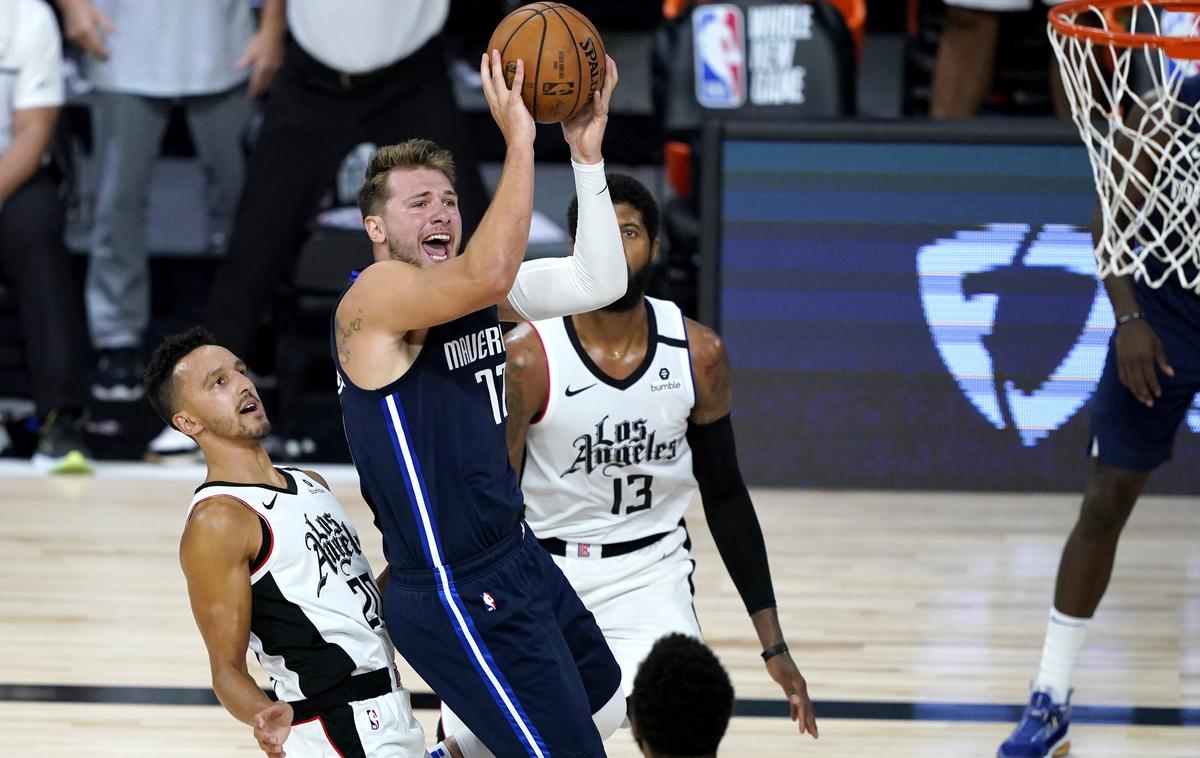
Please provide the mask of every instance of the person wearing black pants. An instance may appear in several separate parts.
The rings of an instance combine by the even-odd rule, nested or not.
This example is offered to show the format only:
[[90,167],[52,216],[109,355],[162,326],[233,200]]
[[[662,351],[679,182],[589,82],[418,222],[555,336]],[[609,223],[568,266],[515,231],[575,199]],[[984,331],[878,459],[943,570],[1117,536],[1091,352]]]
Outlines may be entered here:
[[51,473],[85,473],[91,470],[82,435],[87,392],[84,381],[88,351],[80,292],[73,282],[69,255],[63,242],[64,212],[57,183],[46,165],[47,149],[63,98],[60,37],[53,14],[45,4],[31,0],[0,4],[0,275],[17,296],[20,323],[41,427],[34,462],[36,469]]
[[[346,6],[313,0],[288,0],[286,11],[288,32],[283,63],[272,84],[262,126],[247,169],[247,180],[235,216],[226,259],[216,273],[203,320],[220,343],[253,362],[253,343],[260,320],[269,308],[279,283],[289,281],[310,221],[341,160],[355,145],[365,142],[388,144],[415,137],[431,138],[455,155],[458,171],[456,183],[466,237],[474,230],[488,204],[471,133],[455,102],[439,34],[448,12],[449,0],[371,0]],[[169,428],[149,445],[150,459],[195,451],[194,442]],[[275,10],[266,2],[263,13]]]

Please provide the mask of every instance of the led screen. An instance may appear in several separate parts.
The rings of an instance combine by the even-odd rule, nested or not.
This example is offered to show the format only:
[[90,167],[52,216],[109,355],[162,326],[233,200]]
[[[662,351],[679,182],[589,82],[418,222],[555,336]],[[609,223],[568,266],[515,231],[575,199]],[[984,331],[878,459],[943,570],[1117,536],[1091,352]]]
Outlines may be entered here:
[[[979,144],[728,138],[721,144],[717,318],[734,366],[735,412],[740,454],[748,481],[758,485],[944,489],[1079,490],[1085,477],[1090,401],[1100,375],[1113,325],[1111,308],[1097,280],[1087,226],[1095,194],[1085,151],[1074,144]],[[1200,490],[1200,409],[1193,407],[1177,438],[1174,459],[1151,480],[1154,490],[1193,493]]]

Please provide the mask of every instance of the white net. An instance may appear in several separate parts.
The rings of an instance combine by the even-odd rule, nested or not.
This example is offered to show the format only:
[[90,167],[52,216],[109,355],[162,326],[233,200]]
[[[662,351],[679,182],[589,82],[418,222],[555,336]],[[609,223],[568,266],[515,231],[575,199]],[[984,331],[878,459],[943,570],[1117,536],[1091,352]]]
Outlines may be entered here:
[[[1163,52],[1161,42],[1140,40],[1094,41],[1084,34],[1066,33],[1053,25],[1048,28],[1076,125],[1088,150],[1099,195],[1102,231],[1096,250],[1099,277],[1134,275],[1156,288],[1172,280],[1200,294],[1200,80],[1194,60],[1174,59]],[[1128,0],[1119,18],[1130,28],[1159,36],[1200,37],[1200,14],[1164,12],[1154,0]],[[1074,13],[1064,10],[1064,19],[1109,31],[1122,32],[1112,14],[1092,6]]]

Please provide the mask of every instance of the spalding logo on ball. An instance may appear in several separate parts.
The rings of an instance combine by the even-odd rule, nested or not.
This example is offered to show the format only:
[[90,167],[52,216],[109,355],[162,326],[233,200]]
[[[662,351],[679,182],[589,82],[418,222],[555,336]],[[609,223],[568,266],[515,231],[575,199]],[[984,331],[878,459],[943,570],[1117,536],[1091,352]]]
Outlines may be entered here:
[[524,61],[525,75],[522,99],[538,123],[558,123],[571,117],[587,107],[594,93],[603,88],[606,64],[605,48],[599,34],[589,20],[575,9],[561,3],[537,2],[519,8],[500,21],[489,42],[488,51],[499,50],[507,83],[511,86],[518,58]]

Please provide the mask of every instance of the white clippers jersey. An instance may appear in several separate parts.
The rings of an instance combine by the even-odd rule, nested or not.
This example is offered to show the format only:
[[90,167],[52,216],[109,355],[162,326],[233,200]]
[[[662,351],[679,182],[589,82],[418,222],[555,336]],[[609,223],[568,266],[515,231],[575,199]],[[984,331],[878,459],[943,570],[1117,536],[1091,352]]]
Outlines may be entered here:
[[259,516],[263,532],[263,548],[251,564],[252,604],[250,647],[271,679],[277,697],[292,702],[316,695],[352,676],[386,668],[394,670],[394,653],[381,617],[382,599],[355,529],[334,495],[298,468],[280,468],[288,487],[209,482],[196,489],[187,517],[200,502],[219,496],[233,497]]
[[602,373],[583,350],[569,317],[533,322],[545,350],[549,372],[548,402],[542,416],[529,426],[521,483],[526,505],[526,518],[537,537],[598,544],[616,544],[675,529],[697,490],[686,433],[695,393],[683,315],[675,304],[647,297],[649,338],[644,362],[626,379],[618,381]]

